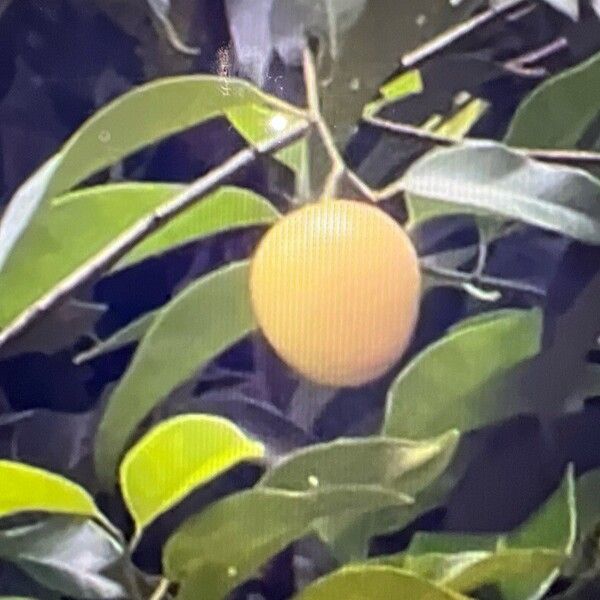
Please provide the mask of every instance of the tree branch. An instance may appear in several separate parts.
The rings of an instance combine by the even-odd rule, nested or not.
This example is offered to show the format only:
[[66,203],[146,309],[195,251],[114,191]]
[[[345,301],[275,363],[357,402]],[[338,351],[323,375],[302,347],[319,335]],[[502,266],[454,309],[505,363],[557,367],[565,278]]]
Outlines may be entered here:
[[166,578],[162,578],[150,597],[149,600],[163,600],[168,592],[169,587],[171,582]]
[[[371,125],[393,133],[403,135],[431,143],[446,146],[458,145],[464,142],[477,142],[476,138],[455,138],[426,130],[417,126],[392,121],[374,116],[364,116],[363,121]],[[513,149],[535,159],[548,162],[569,163],[600,163],[600,153],[591,151],[559,149],[539,149],[515,147]]]
[[527,77],[533,77],[537,78],[544,77],[549,73],[545,67],[532,67],[532,65],[562,50],[568,48],[568,40],[564,37],[560,37],[555,40],[541,47],[504,62],[504,68],[520,76]]
[[515,9],[520,7],[525,4],[528,0],[506,0],[506,2],[491,8],[476,15],[470,19],[461,23],[441,34],[414,50],[404,55],[401,59],[401,65],[406,69],[414,67],[420,63],[443,50],[455,42],[476,30],[478,28]]
[[125,231],[108,246],[82,265],[24,311],[4,329],[0,331],[0,347],[12,339],[23,333],[36,320],[69,296],[80,286],[98,276],[117,262],[142,240],[165,225],[181,213],[194,205],[204,196],[209,193],[242,168],[250,164],[259,156],[274,153],[296,141],[306,134],[310,126],[309,122],[305,121],[276,137],[251,147],[246,148],[236,153],[223,163],[188,186],[179,194],[159,207],[149,215],[142,218]]
[[533,285],[517,281],[514,281],[483,274],[471,273],[438,266],[423,257],[420,261],[420,265],[422,272],[430,275],[433,277],[456,284],[481,286],[517,292],[524,293],[543,298],[546,294],[544,290]]
[[318,83],[313,57],[308,47],[303,54],[303,66],[307,100],[309,117],[314,124],[332,164],[331,169],[324,184],[322,197],[335,197],[339,183],[343,177],[347,177],[352,186],[365,198],[374,202],[376,198],[374,193],[346,164],[340,152],[337,147],[330,130],[322,115],[319,104]]

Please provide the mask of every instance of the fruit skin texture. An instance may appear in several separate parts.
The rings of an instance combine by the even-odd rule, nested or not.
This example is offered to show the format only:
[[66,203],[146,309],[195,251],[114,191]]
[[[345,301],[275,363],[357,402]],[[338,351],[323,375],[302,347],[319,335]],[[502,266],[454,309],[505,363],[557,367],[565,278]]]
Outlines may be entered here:
[[277,222],[263,237],[253,257],[250,272],[250,293],[255,316],[263,333],[280,357],[298,372],[314,382],[335,386],[358,386],[381,376],[401,357],[410,341],[418,316],[421,282],[417,256],[411,241],[398,223],[377,207],[348,200],[325,200],[294,211]]

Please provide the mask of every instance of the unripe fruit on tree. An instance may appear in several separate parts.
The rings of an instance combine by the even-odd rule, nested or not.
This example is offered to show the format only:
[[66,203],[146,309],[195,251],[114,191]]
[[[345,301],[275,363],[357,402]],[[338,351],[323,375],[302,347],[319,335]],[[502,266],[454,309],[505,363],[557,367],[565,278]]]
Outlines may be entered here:
[[280,357],[298,372],[314,382],[336,386],[357,386],[381,376],[401,357],[410,341],[418,315],[421,281],[417,255],[411,241],[398,223],[376,206],[345,200],[326,200],[300,208],[279,220],[262,238],[252,260],[250,272],[250,288],[253,310],[262,332]]

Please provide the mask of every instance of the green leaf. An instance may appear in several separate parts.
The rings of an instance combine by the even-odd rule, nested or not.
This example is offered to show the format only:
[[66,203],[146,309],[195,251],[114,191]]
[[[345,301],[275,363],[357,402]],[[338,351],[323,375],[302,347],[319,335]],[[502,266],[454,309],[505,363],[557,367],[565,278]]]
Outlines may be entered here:
[[145,334],[158,314],[158,311],[152,311],[143,315],[126,326],[119,330],[109,337],[100,341],[87,350],[80,353],[73,360],[75,364],[81,364],[102,355],[124,347],[130,344],[137,343]]
[[399,75],[378,89],[382,98],[366,104],[363,109],[363,116],[372,116],[388,105],[401,100],[411,95],[423,93],[423,83],[420,71],[417,69],[413,69]]
[[535,89],[521,104],[516,112],[504,139],[507,144],[515,146],[556,149],[567,148],[575,148],[586,131],[593,123],[600,111],[600,99],[597,93],[600,82],[600,52],[586,61],[547,80]]
[[[168,510],[197,487],[209,481],[241,461],[260,458],[265,454],[263,445],[246,437],[241,430],[228,420],[210,415],[182,415],[160,424],[138,442],[126,455],[120,467],[120,484],[125,501],[134,519],[138,533],[159,515]],[[148,481],[154,482],[149,487]]]
[[[432,483],[445,471],[455,452],[459,436],[457,431],[451,431],[432,439],[416,441],[390,438],[348,438],[311,446],[292,453],[267,472],[258,484],[264,487],[300,491],[320,486],[343,485],[376,485],[386,489],[412,495],[417,494]],[[322,540],[329,544],[337,558],[345,562],[365,557],[369,541],[373,536],[400,529],[418,514],[418,495],[417,501],[408,511],[406,507],[388,509],[367,514],[335,515],[319,522],[317,530]]]
[[[488,103],[475,97],[453,115],[447,118],[440,123],[434,120],[432,125],[422,127],[442,135],[459,140],[464,137],[487,110]],[[465,214],[465,208],[460,206],[428,199],[407,194],[406,205],[408,213],[408,221],[406,227],[410,229],[425,221],[437,218],[460,214]],[[469,214],[476,214],[476,211],[468,210]]]
[[232,589],[251,576],[271,557],[280,552],[293,541],[311,533],[318,519],[347,511],[364,512],[387,506],[402,506],[410,502],[410,497],[371,486],[338,486],[301,492],[256,488],[231,495],[211,505],[201,513],[188,519],[169,539],[163,550],[164,573],[170,580],[184,583],[180,598],[192,598],[192,590],[202,590],[202,597],[207,600],[220,600]]
[[273,223],[280,215],[270,202],[256,193],[246,189],[229,186],[225,186],[206,196],[203,200],[145,239],[130,252],[116,265],[117,269],[125,267],[178,246],[210,236],[217,233],[233,229]]
[[60,155],[56,155],[45,163],[28,178],[17,190],[8,206],[2,215],[0,221],[0,273],[14,246],[34,215],[42,199],[43,194],[60,161]]
[[213,272],[190,285],[161,309],[138,348],[129,367],[110,397],[97,434],[95,456],[97,472],[106,487],[114,482],[117,464],[133,433],[144,417],[172,391],[221,353],[254,329],[255,325],[249,299],[248,280],[248,262],[239,262]]
[[404,188],[408,198],[416,203],[420,197],[430,201],[446,202],[459,207],[462,212],[483,211],[488,214],[525,223],[560,233],[587,243],[600,243],[600,182],[583,170],[564,166],[544,164],[497,143],[485,141],[436,150],[427,154],[412,165],[403,178]]
[[[248,106],[268,106],[297,116],[299,111],[295,107],[262,92],[243,80],[229,78],[225,81],[221,77],[209,75],[194,75],[161,79],[138,87],[114,100],[90,118],[67,142],[61,151],[62,158],[46,192],[49,197],[65,191],[94,173],[113,164],[128,155],[159,140],[189,128],[199,123],[224,114],[226,110],[238,106]],[[254,117],[259,121],[262,115],[258,113]]]
[[437,133],[460,141],[472,128],[477,121],[484,115],[490,105],[486,102],[478,98],[474,98],[462,107],[453,115],[449,117],[442,123],[433,130]]
[[455,451],[459,436],[458,432],[453,430],[431,439],[417,441],[402,439],[377,437],[359,438],[342,438],[331,442],[313,445],[296,451],[287,456],[267,472],[260,481],[260,486],[295,491],[304,491],[316,486],[356,485],[375,485],[412,495],[420,491],[431,482],[448,463]]
[[[235,106],[224,112],[229,120],[236,129],[250,144],[255,145],[278,134],[298,122],[298,118],[287,114],[279,110],[274,110],[268,106],[250,105],[244,106]],[[296,177],[298,192],[305,185],[304,181],[308,176],[308,140],[304,138],[277,152],[273,156],[293,171]]]
[[10,290],[10,294],[3,294],[0,298],[0,329],[72,272],[103,249],[122,232],[170,198],[182,188],[174,185],[163,184],[127,183],[95,187],[70,193],[44,204],[23,234],[0,272],[0,288]]
[[572,551],[576,533],[576,515],[573,471],[570,467],[559,488],[536,513],[517,529],[507,534],[487,535],[467,535],[448,533],[416,533],[406,552],[376,559],[378,564],[388,564],[414,572],[462,593],[469,593],[484,586],[494,585],[500,588],[503,600],[541,599],[558,574],[558,569]]
[[461,431],[472,430],[513,414],[520,409],[501,393],[501,386],[495,386],[496,380],[518,364],[539,353],[542,322],[540,310],[505,309],[494,312],[483,319],[479,316],[465,322],[418,354],[398,375],[388,391],[386,415],[383,430],[387,436],[433,436],[453,427]]
[[[166,184],[129,183],[101,186],[77,191],[55,199],[41,208],[0,272],[0,287],[12,290],[0,298],[0,327],[8,323],[72,272],[104,249],[120,234],[182,190],[182,186]],[[232,187],[224,187],[212,193],[136,246],[118,264],[116,268],[122,268],[185,243],[203,238],[228,229],[271,223],[279,214],[266,199],[250,191]],[[32,269],[37,273],[35,277],[30,276]]]
[[36,512],[63,513],[93,517],[103,519],[91,496],[80,486],[63,477],[39,468],[22,463],[5,460],[0,460],[0,518],[23,512]]
[[369,565],[355,565],[343,568],[318,580],[303,590],[293,598],[297,600],[332,600],[336,599],[353,600],[416,600],[468,600],[467,597],[421,578],[410,572],[388,566],[367,564]]
[[[458,432],[450,431],[436,438],[416,441],[390,438],[350,438],[322,444],[318,444],[291,454],[265,474],[260,483],[269,487],[302,491],[316,485],[379,485],[387,489],[416,495],[432,483],[444,472],[453,456],[458,442]],[[417,495],[416,503],[409,507],[386,509],[368,514],[335,516],[319,521],[318,534],[329,546],[339,560],[345,562],[365,557],[369,540],[374,536],[400,529],[417,515],[422,507]]]
[[600,523],[600,469],[596,469],[585,473],[578,478],[577,483],[577,511],[579,524],[579,528],[583,536],[590,534],[594,528]]
[[94,522],[71,517],[57,516],[29,525],[6,530],[0,532],[0,557],[13,563],[39,583],[45,587],[71,597],[102,600],[112,598],[122,598],[127,596],[127,592],[119,582],[106,574],[108,569],[114,569],[124,556],[124,548]]
[[53,158],[41,167],[16,193],[7,210],[7,221],[0,228],[0,268],[32,217],[37,220],[36,209],[46,206],[44,200],[65,192],[95,173],[119,161],[130,154],[169,136],[185,130],[199,123],[225,114],[226,110],[242,106],[258,122],[264,117],[260,110],[254,114],[254,107],[268,107],[287,116],[289,127],[297,125],[304,115],[301,110],[259,90],[243,80],[207,75],[194,75],[161,79],[138,87],[114,100],[95,114],[78,129]]

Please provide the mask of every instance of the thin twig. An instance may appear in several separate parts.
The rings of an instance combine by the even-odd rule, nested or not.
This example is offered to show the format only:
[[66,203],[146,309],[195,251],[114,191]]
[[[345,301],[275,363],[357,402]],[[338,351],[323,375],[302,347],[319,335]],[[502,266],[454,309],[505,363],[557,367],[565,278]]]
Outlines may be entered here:
[[168,591],[170,585],[170,581],[166,578],[162,578],[150,597],[149,600],[162,600],[166,595]]
[[525,293],[540,297],[544,297],[546,295],[545,291],[533,285],[525,283],[482,274],[471,273],[439,266],[425,259],[420,259],[420,265],[423,272],[439,279],[461,284],[468,284]]
[[[474,142],[481,141],[474,138],[455,138],[427,130],[417,126],[387,120],[379,117],[366,115],[362,118],[366,123],[393,133],[407,136],[431,143],[446,146],[458,145],[464,142]],[[542,149],[515,147],[512,149],[535,159],[549,162],[568,163],[600,163],[600,153],[591,151],[560,149]]]
[[512,10],[526,3],[529,0],[508,0],[502,4],[498,5],[480,13],[437,36],[418,48],[404,55],[401,59],[401,63],[404,68],[411,68],[443,50],[460,39],[471,33],[478,28],[490,22]]
[[374,202],[375,194],[346,164],[334,140],[331,132],[321,113],[318,90],[318,81],[313,57],[309,49],[305,49],[303,56],[303,66],[309,117],[314,124],[332,164],[331,168],[323,188],[322,197],[335,197],[337,189],[342,178],[346,177],[355,189],[364,197]]
[[310,123],[305,121],[288,130],[277,137],[239,151],[220,165],[185,188],[183,192],[159,207],[152,213],[139,220],[125,231],[109,245],[60,282],[53,288],[23,312],[4,329],[0,333],[0,347],[8,341],[21,334],[36,320],[70,295],[80,286],[103,273],[131,250],[135,246],[149,235],[165,225],[177,216],[194,205],[204,196],[209,193],[242,168],[250,164],[259,156],[274,153],[303,137],[310,127]]
[[534,77],[539,78],[544,77],[549,73],[545,67],[532,67],[530,66],[564,49],[568,48],[568,40],[564,37],[560,37],[555,40],[541,47],[514,58],[504,63],[505,69],[524,77]]

